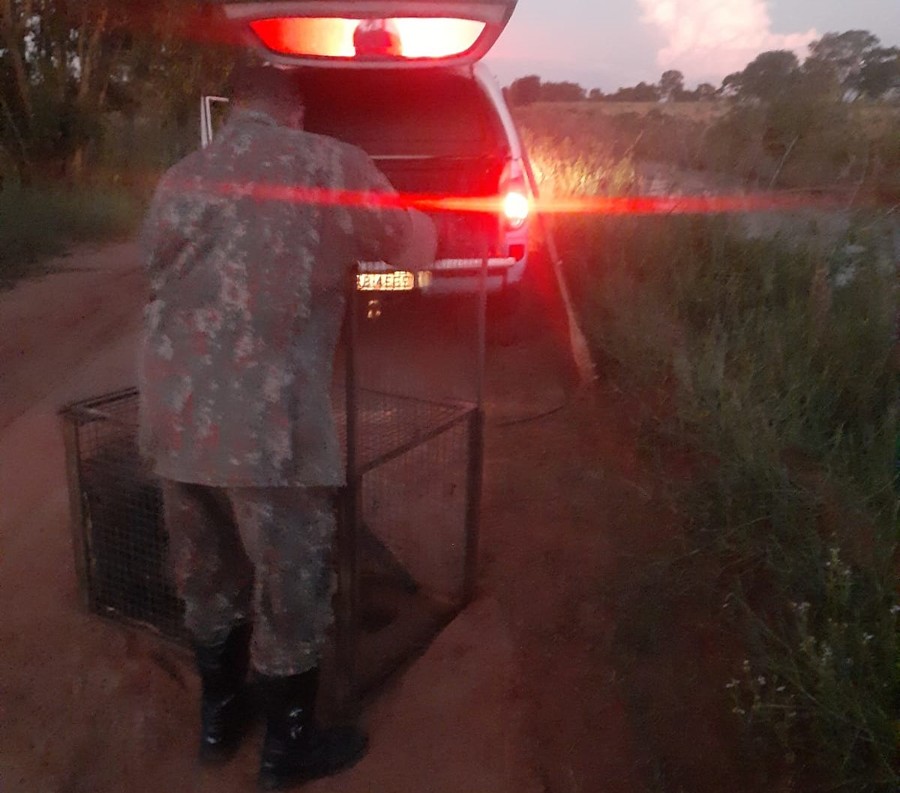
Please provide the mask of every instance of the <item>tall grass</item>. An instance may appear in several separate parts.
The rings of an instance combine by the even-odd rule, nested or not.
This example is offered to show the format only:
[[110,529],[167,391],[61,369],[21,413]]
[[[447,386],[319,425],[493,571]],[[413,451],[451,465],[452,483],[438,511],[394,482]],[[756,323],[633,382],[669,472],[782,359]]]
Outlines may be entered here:
[[679,496],[689,555],[715,560],[716,581],[681,582],[715,588],[739,621],[745,657],[729,686],[735,717],[787,767],[806,767],[805,780],[842,791],[894,791],[900,782],[897,753],[900,700],[897,579],[898,505],[893,466],[897,433],[897,382],[891,359],[897,288],[893,249],[876,222],[838,242],[745,239],[722,218],[629,218],[581,223],[569,245],[570,256],[581,257],[581,302],[596,351],[617,362],[640,383],[660,386],[672,403],[659,417],[661,434],[698,454],[689,485]]
[[[673,490],[684,524],[683,555],[648,567],[642,608],[654,610],[676,590],[701,592],[720,599],[722,620],[740,629],[736,639],[741,652],[721,700],[746,729],[746,768],[769,764],[798,788],[887,793],[900,785],[900,641],[898,637],[898,506],[895,462],[898,416],[893,326],[897,316],[896,221],[887,216],[860,218],[842,238],[807,233],[750,240],[739,223],[723,217],[567,218],[557,223],[558,241],[597,358],[617,362],[625,379],[664,398],[651,400],[657,438],[687,451],[693,463],[687,483]],[[549,119],[528,127],[545,182],[544,194],[595,194],[623,188],[634,173],[630,157],[617,165],[615,146],[584,134],[570,116],[562,119],[556,139]],[[661,480],[669,477],[666,456],[659,456]],[[645,615],[633,613],[622,618],[639,624]]]
[[615,156],[610,147],[583,132],[569,135],[557,135],[544,128],[523,127],[522,136],[541,196],[548,199],[557,196],[592,195],[614,195],[629,191],[636,182],[636,172],[633,163],[629,157],[620,158]]
[[663,163],[678,168],[710,172],[744,180],[755,188],[830,189],[868,193],[884,201],[895,204],[900,193],[900,111],[889,105],[831,103],[801,93],[784,102],[768,105],[717,103],[646,103],[639,105],[612,102],[542,103],[514,109],[519,125],[548,137],[567,138],[593,150],[602,145],[614,158],[628,157],[637,161]]
[[0,288],[8,287],[19,278],[45,272],[47,258],[65,252],[72,243],[83,241],[99,241],[120,238],[132,232],[136,226],[142,209],[141,201],[129,190],[108,185],[71,188],[52,186],[30,187],[11,186],[0,190]]

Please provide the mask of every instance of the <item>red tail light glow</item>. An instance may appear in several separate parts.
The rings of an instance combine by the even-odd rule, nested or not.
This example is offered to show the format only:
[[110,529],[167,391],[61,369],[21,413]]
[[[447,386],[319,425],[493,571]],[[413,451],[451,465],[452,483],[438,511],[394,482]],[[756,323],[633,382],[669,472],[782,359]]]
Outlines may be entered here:
[[[463,54],[474,46],[484,31],[487,24],[481,21],[453,18],[424,17],[420,18],[396,18],[380,20],[351,18],[313,17],[278,17],[251,21],[249,25],[252,31],[269,50],[281,55],[339,59],[439,59]],[[374,39],[374,30],[389,31],[391,35],[384,38],[391,45],[375,48],[368,46],[363,51],[359,47],[361,38],[367,44]]]
[[521,162],[517,160],[511,160],[507,165],[500,183],[500,194],[502,198],[502,208],[508,227],[515,230],[521,228],[528,219],[531,209],[531,200],[524,168]]
[[504,198],[503,207],[504,214],[509,224],[512,228],[518,228],[522,226],[527,219],[530,212],[530,203],[527,197],[519,192],[508,192]]

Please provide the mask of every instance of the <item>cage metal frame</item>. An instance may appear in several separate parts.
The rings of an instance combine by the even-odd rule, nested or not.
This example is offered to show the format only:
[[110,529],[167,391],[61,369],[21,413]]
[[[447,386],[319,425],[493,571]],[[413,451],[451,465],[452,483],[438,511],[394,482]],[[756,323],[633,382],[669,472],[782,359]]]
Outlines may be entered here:
[[[461,585],[458,596],[427,638],[428,643],[474,598],[477,573],[484,444],[484,382],[487,296],[486,291],[488,257],[483,255],[476,318],[476,392],[474,402],[459,404],[456,412],[437,425],[399,445],[367,460],[360,452],[358,415],[361,390],[357,381],[357,348],[360,293],[355,289],[356,275],[354,270],[348,300],[345,367],[345,423],[346,485],[337,491],[336,571],[338,584],[333,603],[335,619],[333,680],[335,706],[344,713],[356,710],[363,696],[423,648],[418,645],[396,655],[391,664],[367,682],[361,679],[357,665],[360,640],[360,584],[359,551],[362,530],[361,498],[366,474],[458,426],[466,427],[466,485]],[[82,426],[93,421],[117,421],[103,408],[120,401],[137,399],[137,388],[128,388],[66,405],[59,412],[62,425],[69,492],[69,507],[73,553],[80,604],[86,610],[154,633],[183,647],[187,644],[187,633],[178,634],[118,612],[100,607],[91,578],[91,534],[83,478]],[[384,393],[383,397],[404,398]]]

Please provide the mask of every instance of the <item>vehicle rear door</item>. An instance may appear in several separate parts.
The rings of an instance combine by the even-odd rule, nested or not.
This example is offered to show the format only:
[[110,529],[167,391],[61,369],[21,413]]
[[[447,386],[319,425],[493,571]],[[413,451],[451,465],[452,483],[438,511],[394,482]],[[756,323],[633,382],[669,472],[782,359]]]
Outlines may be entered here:
[[241,2],[230,0],[211,0],[211,5],[220,9],[226,24],[270,62],[298,66],[322,66],[355,69],[410,69],[475,63],[487,53],[505,27],[518,0],[252,0]]

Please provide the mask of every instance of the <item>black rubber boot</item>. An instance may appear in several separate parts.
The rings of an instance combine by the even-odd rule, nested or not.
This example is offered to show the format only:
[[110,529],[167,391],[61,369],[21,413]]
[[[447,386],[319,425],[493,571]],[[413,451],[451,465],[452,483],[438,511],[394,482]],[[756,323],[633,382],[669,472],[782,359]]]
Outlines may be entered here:
[[314,708],[318,685],[318,671],[314,669],[303,674],[287,677],[273,677],[259,676],[259,685],[267,721],[266,733],[262,750],[258,785],[265,790],[284,789],[315,779],[335,774],[352,766],[365,755],[367,744],[366,736],[354,727],[321,728],[314,723]]
[[202,684],[201,707],[201,735],[199,756],[202,763],[222,763],[233,756],[249,726],[251,718],[251,711],[245,685],[249,662],[250,625],[240,625],[235,627],[223,642],[215,645],[195,645],[195,656]]

